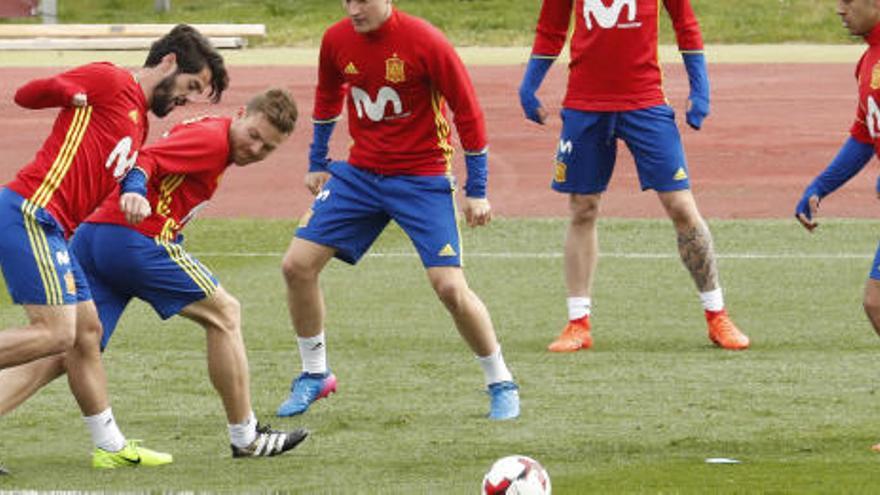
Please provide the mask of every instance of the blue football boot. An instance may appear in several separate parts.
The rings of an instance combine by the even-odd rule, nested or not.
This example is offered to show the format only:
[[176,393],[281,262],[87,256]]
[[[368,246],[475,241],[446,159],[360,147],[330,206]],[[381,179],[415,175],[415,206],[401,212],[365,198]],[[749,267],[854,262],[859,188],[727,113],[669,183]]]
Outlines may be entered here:
[[488,392],[490,396],[490,408],[489,419],[496,420],[505,420],[517,418],[520,413],[520,408],[518,387],[513,381],[503,381],[490,384],[488,388]]
[[313,374],[304,372],[295,379],[291,386],[291,391],[287,399],[279,407],[276,414],[280,417],[286,417],[298,415],[304,413],[312,403],[331,394],[336,392],[337,386],[337,380],[334,374],[329,371],[322,374]]

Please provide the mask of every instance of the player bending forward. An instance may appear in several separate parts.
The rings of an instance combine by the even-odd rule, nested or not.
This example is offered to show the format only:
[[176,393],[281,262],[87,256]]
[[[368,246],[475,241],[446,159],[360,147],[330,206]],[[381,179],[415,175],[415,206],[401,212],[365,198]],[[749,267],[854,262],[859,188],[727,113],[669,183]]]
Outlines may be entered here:
[[[91,289],[101,322],[83,332],[88,339],[92,366],[101,367],[101,350],[105,349],[128,302],[134,297],[148,302],[163,320],[178,314],[201,325],[206,332],[209,376],[225,407],[233,457],[273,456],[293,449],[309,435],[306,429],[285,432],[258,425],[251,407],[248,364],[241,332],[240,304],[224,289],[210,271],[182,248],[180,231],[202,205],[212,197],[230,164],[245,166],[262,160],[290,136],[297,118],[296,104],[286,90],[272,89],[256,96],[232,118],[206,117],[187,121],[174,127],[167,136],[141,150],[136,167],[122,183],[122,194],[113,194],[77,229],[70,248],[81,264]],[[65,370],[64,359],[55,356],[0,373],[0,412],[7,412]],[[123,439],[114,421],[91,432],[98,446],[93,459],[94,467],[120,467],[132,460],[105,456],[102,449],[116,445]],[[76,400],[107,403],[106,379],[100,381]]]

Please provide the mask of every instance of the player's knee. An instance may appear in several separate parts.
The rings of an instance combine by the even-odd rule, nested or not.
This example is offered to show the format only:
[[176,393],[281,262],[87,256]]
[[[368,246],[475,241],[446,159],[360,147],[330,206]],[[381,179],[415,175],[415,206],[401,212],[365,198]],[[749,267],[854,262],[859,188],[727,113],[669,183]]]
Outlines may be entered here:
[[44,321],[36,322],[33,326],[34,331],[40,332],[43,337],[43,347],[47,354],[56,354],[65,352],[73,348],[76,338],[76,329],[73,321],[63,320],[48,322]]
[[433,287],[438,297],[444,304],[448,308],[453,312],[464,305],[470,290],[466,283],[456,280],[448,279],[434,280]]
[[576,225],[586,225],[594,223],[597,220],[599,212],[599,205],[598,200],[590,196],[573,196],[570,202],[571,222]]
[[314,280],[317,276],[317,271],[302,259],[294,256],[285,256],[282,262],[282,273],[288,285],[296,285],[308,282]]
[[224,291],[216,293],[215,302],[215,326],[220,330],[228,332],[234,332],[238,330],[240,326],[241,316],[241,307],[240,303],[235,297]]

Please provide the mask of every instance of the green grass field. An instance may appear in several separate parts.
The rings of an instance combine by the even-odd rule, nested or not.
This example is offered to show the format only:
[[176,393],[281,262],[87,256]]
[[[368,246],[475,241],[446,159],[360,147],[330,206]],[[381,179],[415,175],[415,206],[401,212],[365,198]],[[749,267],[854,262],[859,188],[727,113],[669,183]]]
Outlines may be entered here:
[[[317,46],[324,30],[329,24],[342,17],[341,1],[335,0],[171,0],[172,10],[168,13],[156,14],[153,1],[133,0],[64,0],[58,2],[60,23],[208,22],[265,23],[268,30],[268,39],[253,42],[275,46]],[[702,25],[704,38],[709,43],[771,43],[794,42],[844,43],[850,41],[834,12],[834,2],[810,0],[691,0]],[[531,45],[540,2],[533,0],[394,0],[401,9],[428,19],[446,32],[455,45],[521,46]],[[675,40],[666,20],[663,24],[662,42],[670,44]]]
[[[496,458],[519,452],[539,459],[550,473],[556,493],[875,493],[879,457],[867,448],[880,438],[877,417],[877,340],[860,310],[861,290],[877,241],[878,221],[829,220],[811,237],[792,221],[712,221],[729,308],[753,341],[753,349],[738,354],[710,347],[696,294],[677,258],[671,228],[665,221],[607,220],[601,225],[603,253],[595,289],[595,349],[573,355],[551,355],[543,350],[565,320],[560,256],[563,220],[502,220],[485,229],[465,232],[468,279],[492,311],[508,361],[522,388],[523,416],[515,422],[491,423],[482,417],[488,405],[479,368],[431,291],[412,249],[397,229],[390,230],[356,269],[334,261],[324,273],[323,285],[327,295],[329,360],[340,381],[339,394],[318,403],[303,418],[278,420],[270,417],[300,364],[286,313],[279,262],[294,223],[246,220],[200,220],[189,229],[189,246],[242,301],[256,413],[278,427],[309,426],[314,435],[292,454],[273,459],[234,461],[229,457],[224,416],[207,377],[200,329],[180,318],[163,323],[141,302],[130,307],[106,356],[115,414],[128,436],[175,454],[175,463],[165,468],[96,472],[89,467],[90,440],[65,383],[60,380],[0,422],[0,459],[16,474],[0,480],[0,490],[50,490],[351,493],[476,493],[483,473]],[[0,301],[0,328],[23,320],[21,310]],[[708,457],[734,457],[740,465],[706,465]]]

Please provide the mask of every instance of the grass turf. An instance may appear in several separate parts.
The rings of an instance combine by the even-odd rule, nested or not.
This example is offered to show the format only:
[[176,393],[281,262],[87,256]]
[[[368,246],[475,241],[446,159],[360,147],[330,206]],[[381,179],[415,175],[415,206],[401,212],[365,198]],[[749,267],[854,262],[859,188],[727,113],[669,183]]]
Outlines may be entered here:
[[[0,479],[0,490],[181,490],[226,492],[285,491],[312,493],[475,493],[485,470],[499,457],[517,452],[539,459],[549,471],[556,493],[868,493],[874,488],[878,457],[867,448],[880,437],[876,419],[876,339],[860,310],[861,289],[876,245],[878,221],[828,220],[810,237],[792,221],[712,221],[728,305],[737,322],[754,339],[751,351],[734,353],[715,349],[707,341],[701,311],[690,281],[677,259],[671,227],[664,221],[610,219],[601,224],[602,258],[595,286],[595,349],[571,355],[551,355],[543,350],[565,320],[560,254],[564,225],[562,220],[502,220],[485,229],[465,232],[468,281],[492,311],[508,362],[522,387],[523,416],[515,422],[491,423],[482,417],[487,408],[481,373],[428,284],[408,242],[397,229],[390,229],[357,268],[332,261],[321,279],[327,296],[329,361],[340,380],[340,393],[316,404],[303,418],[274,420],[271,416],[300,365],[285,307],[279,261],[294,225],[290,221],[200,220],[188,228],[188,246],[242,302],[255,411],[278,427],[309,426],[314,435],[296,451],[277,459],[231,460],[221,407],[207,379],[202,331],[179,317],[163,324],[142,302],[130,306],[105,357],[116,416],[129,438],[146,438],[146,445],[175,453],[175,464],[164,468],[94,472],[89,466],[89,437],[62,379],[0,421],[0,458],[15,474]],[[22,321],[22,314],[1,291],[0,328]],[[707,457],[734,457],[739,465],[706,465]]]

